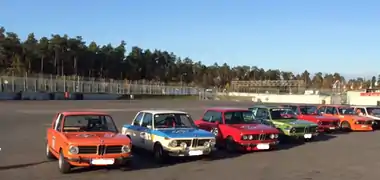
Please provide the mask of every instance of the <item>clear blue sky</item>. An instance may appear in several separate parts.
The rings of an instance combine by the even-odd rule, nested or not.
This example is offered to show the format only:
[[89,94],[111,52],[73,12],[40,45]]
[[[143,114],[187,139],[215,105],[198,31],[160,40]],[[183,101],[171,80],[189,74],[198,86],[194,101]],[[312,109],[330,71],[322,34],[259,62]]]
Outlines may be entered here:
[[337,71],[350,76],[379,74],[380,54],[380,1],[370,0],[224,0],[193,0],[189,1],[173,0],[111,0],[107,1],[65,0],[2,0],[0,8],[0,25],[11,31],[18,33],[24,39],[29,32],[34,32],[38,37],[47,36],[53,33],[66,34],[70,36],[80,35],[88,42],[93,40],[102,44],[111,43],[115,45],[124,39],[130,47],[136,45],[144,48],[168,50],[182,57],[188,57],[206,64],[217,62],[221,64],[225,62],[231,65],[246,65],[300,72],[306,69],[312,72],[333,72]]

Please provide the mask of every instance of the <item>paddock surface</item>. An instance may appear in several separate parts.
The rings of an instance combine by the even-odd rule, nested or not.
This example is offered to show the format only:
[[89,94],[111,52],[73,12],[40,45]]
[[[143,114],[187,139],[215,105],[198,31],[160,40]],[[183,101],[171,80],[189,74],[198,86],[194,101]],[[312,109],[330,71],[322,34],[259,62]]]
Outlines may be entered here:
[[217,101],[210,101],[154,100],[137,101],[4,101],[0,102],[1,123],[0,128],[0,179],[7,180],[29,180],[33,179],[48,180],[115,179],[154,180],[191,180],[195,179],[222,180],[231,180],[235,178],[251,180],[358,180],[377,180],[380,174],[379,168],[380,164],[379,158],[380,146],[380,131],[370,132],[359,132],[326,136],[321,137],[319,141],[303,144],[282,145],[279,150],[274,151],[249,153],[233,156],[221,151],[213,159],[189,160],[180,160],[176,163],[161,167],[152,162],[148,153],[136,154],[130,169],[126,171],[115,169],[100,168],[94,169],[79,169],[70,174],[64,175],[58,173],[57,161],[46,162],[44,140],[47,126],[51,123],[53,115],[58,111],[69,110],[95,109],[108,112],[114,117],[115,121],[119,127],[125,123],[129,123],[137,111],[143,109],[174,109],[187,111],[196,119],[202,115],[204,108],[214,106],[248,107],[250,103],[244,103]]

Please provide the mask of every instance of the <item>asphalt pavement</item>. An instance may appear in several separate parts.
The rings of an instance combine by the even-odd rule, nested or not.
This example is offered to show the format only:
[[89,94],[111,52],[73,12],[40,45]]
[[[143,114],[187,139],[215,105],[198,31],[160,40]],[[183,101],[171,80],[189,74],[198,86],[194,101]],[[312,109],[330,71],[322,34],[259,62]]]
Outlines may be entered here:
[[56,112],[67,110],[84,110],[88,109],[108,112],[114,117],[116,124],[120,127],[126,123],[130,123],[136,112],[143,109],[171,109],[187,111],[196,119],[200,117],[207,107],[221,106],[236,107],[249,107],[252,103],[244,102],[236,102],[214,101],[150,100],[142,101],[134,101],[0,101],[0,111],[1,115],[0,124],[0,179],[5,180],[47,180],[58,179],[63,180],[68,179],[72,180],[89,179],[95,180],[108,179],[122,179],[145,180],[149,179],[162,180],[191,180],[196,179],[219,180],[245,179],[250,180],[358,180],[376,180],[380,174],[380,163],[379,159],[380,145],[379,141],[380,131],[368,132],[359,132],[321,136],[318,141],[309,143],[294,143],[281,145],[278,150],[263,152],[257,152],[232,155],[222,151],[218,152],[215,157],[207,159],[182,159],[164,166],[159,166],[152,161],[150,154],[144,153],[137,153],[130,168],[126,171],[111,168],[79,169],[70,174],[63,175],[59,173],[57,161],[47,161],[45,157],[45,147],[44,142],[47,126],[49,126]]

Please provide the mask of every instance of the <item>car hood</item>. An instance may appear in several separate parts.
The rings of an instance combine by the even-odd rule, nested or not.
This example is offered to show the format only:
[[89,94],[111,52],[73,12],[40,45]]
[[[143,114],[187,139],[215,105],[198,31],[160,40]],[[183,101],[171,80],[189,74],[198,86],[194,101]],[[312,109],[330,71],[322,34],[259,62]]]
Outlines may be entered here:
[[357,120],[363,121],[372,120],[371,118],[363,116],[353,115],[341,115],[338,117],[343,118],[351,118]]
[[261,133],[265,132],[268,133],[278,133],[278,131],[277,129],[267,125],[261,124],[234,124],[232,125],[226,125],[228,126],[239,130],[245,133],[252,133],[256,132]]
[[293,119],[276,119],[278,120],[274,120],[272,121],[276,124],[280,124],[287,125],[294,127],[303,127],[313,125],[317,126],[317,124],[307,121],[303,120]]
[[166,128],[164,129],[158,129],[159,132],[170,138],[196,138],[194,137],[203,138],[213,138],[214,136],[214,134],[210,132],[204,130],[193,128]]
[[307,117],[305,118],[310,117],[317,119],[321,121],[337,121],[340,119],[335,117],[331,117],[316,115],[302,115],[302,117]]
[[71,133],[66,133],[64,134],[68,141],[74,144],[123,144],[129,144],[130,140],[127,136],[121,134],[109,132],[101,132],[91,133],[87,132],[81,133],[83,132],[78,133],[74,133],[70,132]]
[[369,115],[366,117],[376,120],[380,120],[380,115]]

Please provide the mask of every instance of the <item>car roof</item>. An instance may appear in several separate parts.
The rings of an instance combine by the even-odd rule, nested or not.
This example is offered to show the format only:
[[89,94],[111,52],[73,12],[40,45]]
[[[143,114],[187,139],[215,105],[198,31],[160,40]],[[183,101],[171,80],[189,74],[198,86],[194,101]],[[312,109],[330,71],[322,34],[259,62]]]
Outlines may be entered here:
[[59,113],[62,114],[66,116],[75,115],[109,115],[108,113],[96,111],[64,111]]
[[365,106],[362,105],[358,106],[353,106],[351,107],[360,108],[380,108],[380,106],[371,105]]
[[159,114],[188,114],[187,112],[174,110],[143,110],[139,112],[142,112],[146,113]]
[[249,111],[248,108],[238,107],[209,107],[211,108],[207,108],[207,110],[222,111],[224,112],[229,111]]
[[353,107],[349,105],[338,105],[330,104],[326,104],[324,105],[320,105],[321,108],[321,106],[332,107]]

